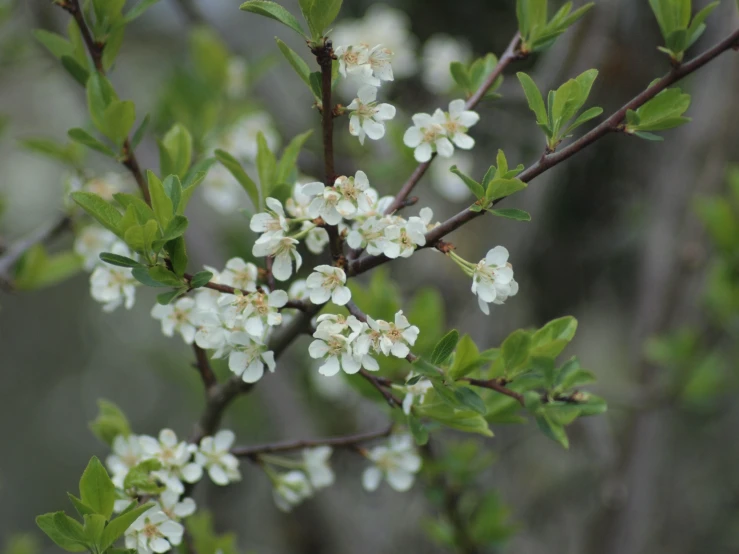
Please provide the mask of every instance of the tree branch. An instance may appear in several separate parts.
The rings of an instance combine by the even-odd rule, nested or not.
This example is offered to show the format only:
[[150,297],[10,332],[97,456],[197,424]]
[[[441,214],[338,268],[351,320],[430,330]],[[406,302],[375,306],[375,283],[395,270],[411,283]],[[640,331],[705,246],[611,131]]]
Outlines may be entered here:
[[393,428],[392,424],[384,428],[370,432],[336,437],[322,438],[310,440],[301,440],[278,442],[252,446],[236,447],[231,450],[232,454],[238,457],[253,459],[263,454],[286,452],[322,446],[353,448],[362,443],[385,437],[391,435]]
[[[693,59],[675,68],[630,101],[604,121],[582,137],[563,149],[541,157],[537,162],[526,169],[518,178],[527,183],[551,168],[575,155],[601,138],[615,131],[619,131],[628,110],[633,110],[643,105],[665,89],[701,68],[724,52],[739,45],[739,29],[720,42]],[[484,215],[485,211],[476,212],[466,209],[426,233],[426,247],[433,247],[445,236],[477,217]],[[368,256],[352,262],[348,268],[347,275],[359,275],[390,260],[385,255]],[[494,201],[495,206],[507,197],[505,197]]]
[[205,388],[206,394],[214,387],[218,385],[216,377],[209,362],[206,351],[193,342],[193,347],[196,359],[196,363],[195,365],[199,372]]

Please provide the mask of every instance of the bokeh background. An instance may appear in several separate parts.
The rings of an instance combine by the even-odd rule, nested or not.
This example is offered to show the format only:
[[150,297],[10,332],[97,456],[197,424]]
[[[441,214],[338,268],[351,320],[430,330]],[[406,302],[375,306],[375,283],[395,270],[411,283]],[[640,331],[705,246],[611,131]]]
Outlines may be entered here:
[[[493,490],[510,512],[511,531],[480,552],[561,553],[718,553],[739,551],[739,460],[736,344],[728,326],[713,326],[705,308],[706,277],[715,254],[695,214],[696,196],[722,193],[729,164],[739,160],[739,56],[728,52],[680,85],[693,95],[692,123],[667,133],[664,144],[611,135],[537,179],[509,205],[530,211],[531,223],[482,217],[450,237],[462,257],[477,261],[495,244],[508,247],[521,292],[486,318],[478,309],[468,281],[455,265],[429,250],[393,264],[390,273],[408,302],[420,287],[436,290],[446,310],[446,327],[469,333],[482,348],[496,346],[512,330],[572,314],[581,324],[570,350],[599,378],[592,390],[607,399],[610,412],[572,425],[568,452],[542,435],[532,425],[494,426],[495,438],[480,440],[449,434],[448,440],[480,442],[497,460],[479,476],[478,486]],[[86,273],[52,287],[30,292],[0,292],[0,544],[17,533],[39,534],[32,519],[39,513],[62,509],[90,455],[108,452],[87,430],[99,397],[113,400],[125,410],[136,432],[154,434],[167,425],[186,438],[204,403],[189,348],[177,339],[165,339],[149,313],[155,294],[139,289],[135,308],[107,314],[90,297]],[[384,3],[344,0],[336,35],[383,41],[398,52],[397,81],[380,94],[399,109],[386,140],[361,150],[338,119],[339,172],[365,168],[374,187],[393,194],[415,167],[400,138],[412,114],[445,106],[454,96],[446,63],[504,50],[516,27],[514,1],[388,0]],[[265,475],[245,463],[242,483],[222,490],[203,482],[195,499],[213,512],[217,530],[235,532],[242,553],[343,553],[449,552],[425,531],[440,511],[420,481],[409,494],[398,494],[385,487],[372,495],[362,491],[359,476],[365,464],[354,453],[335,453],[338,483],[286,516],[275,509]],[[278,24],[238,10],[238,0],[162,0],[129,30],[112,78],[121,97],[135,100],[139,113],[160,113],[159,128],[166,130],[168,98],[176,68],[188,68],[192,31],[204,24],[215,30],[233,55],[244,59],[249,87],[242,95],[250,110],[267,110],[283,143],[319,123],[308,92],[279,56],[273,38],[276,34],[302,53],[300,41]],[[17,139],[40,135],[60,138],[87,120],[84,97],[78,86],[30,36],[34,27],[60,31],[66,24],[66,13],[41,1],[4,3],[10,14],[0,32],[0,109],[7,123],[0,144],[0,240],[6,245],[59,215],[63,202],[65,169],[18,146]],[[662,38],[645,0],[597,0],[596,8],[548,51],[513,66],[531,74],[542,89],[551,88],[591,67],[600,71],[589,102],[611,113],[669,68],[656,48]],[[252,393],[236,401],[225,422],[243,444],[378,428],[386,419],[383,406],[363,397],[345,382],[326,384],[306,360],[303,338]],[[474,153],[454,160],[471,175],[481,176],[502,147],[511,164],[535,162],[544,145],[515,77],[509,71],[497,101],[483,104]],[[248,255],[253,237],[241,213],[222,214],[196,193],[188,235],[191,263],[221,267],[232,255]],[[672,394],[672,371],[644,354],[648,339],[688,326],[721,353],[719,364],[684,393]],[[443,221],[470,201],[443,166],[424,178],[415,193]],[[735,2],[724,1],[708,21],[708,30],[692,50],[697,53],[739,26]],[[320,145],[310,142],[299,163],[305,175],[320,174]],[[138,151],[144,167],[157,167],[156,143],[148,137]],[[86,164],[97,172],[120,171],[91,154]],[[353,91],[339,90],[340,99],[348,104]],[[55,248],[69,247],[72,239],[61,237]],[[284,0],[284,6],[297,12],[297,1]],[[42,551],[54,549],[44,538]]]

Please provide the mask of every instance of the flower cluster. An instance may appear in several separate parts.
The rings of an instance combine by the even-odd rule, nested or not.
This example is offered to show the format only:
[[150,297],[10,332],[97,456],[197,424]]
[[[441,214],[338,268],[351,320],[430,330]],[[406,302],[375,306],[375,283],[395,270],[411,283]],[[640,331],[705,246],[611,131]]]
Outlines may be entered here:
[[[313,448],[307,448],[302,451],[302,460],[298,461],[272,456],[262,456],[262,461],[272,464],[263,466],[273,484],[273,496],[275,503],[280,510],[288,512],[303,501],[313,496],[317,490],[331,486],[336,478],[328,462],[332,454],[332,449],[326,445]],[[272,466],[280,466],[293,469],[286,472],[275,471]]]
[[504,246],[497,246],[488,252],[485,258],[476,264],[469,263],[453,252],[448,254],[462,269],[468,275],[472,278],[472,292],[477,295],[479,307],[484,314],[489,315],[489,303],[502,304],[510,297],[517,294],[519,287],[515,280],[512,265],[508,262],[509,252]]
[[372,140],[378,140],[385,136],[385,122],[394,118],[396,114],[396,108],[388,103],[377,104],[377,91],[383,81],[392,81],[394,77],[391,62],[394,54],[391,50],[380,45],[372,47],[366,44],[336,47],[335,54],[339,62],[339,72],[344,78],[351,77],[355,78],[361,83],[356,96],[346,109],[350,112],[349,130],[352,135],[357,137],[362,145],[366,137]]
[[384,477],[392,488],[399,492],[405,492],[412,487],[416,473],[421,469],[421,459],[415,449],[413,438],[408,434],[390,436],[387,446],[377,446],[368,451],[366,457],[374,464],[365,470],[362,477],[363,488],[368,491],[376,490]]
[[[161,483],[164,488],[154,495],[155,505],[139,517],[125,533],[126,548],[135,549],[139,554],[164,553],[181,543],[184,529],[180,521],[195,512],[196,504],[190,497],[181,497],[185,491],[184,483],[196,483],[206,470],[214,483],[224,485],[241,479],[238,461],[229,451],[234,441],[234,433],[226,430],[220,431],[213,437],[204,437],[199,446],[178,440],[176,435],[171,429],[163,429],[156,438],[144,435],[117,436],[112,443],[113,451],[106,461],[119,496],[113,508],[120,513],[141,494],[137,487],[147,478],[153,484]],[[137,476],[129,481],[128,476],[134,471]]]
[[322,360],[322,364],[319,368],[319,373],[326,376],[334,376],[341,370],[348,374],[355,374],[363,367],[371,372],[380,369],[377,361],[372,355],[390,355],[404,359],[409,353],[419,334],[419,328],[411,325],[400,310],[392,323],[367,317],[367,322],[362,322],[352,315],[347,317],[331,314],[323,314],[317,318],[318,326],[313,336],[315,340],[309,345],[309,353],[312,358]]
[[428,162],[434,154],[448,158],[453,155],[455,146],[468,151],[474,147],[475,142],[466,132],[479,121],[479,114],[467,109],[464,100],[458,99],[452,101],[447,112],[438,109],[431,115],[424,113],[418,113],[413,116],[413,126],[407,129],[404,135],[404,145],[414,149],[415,159],[420,162]]

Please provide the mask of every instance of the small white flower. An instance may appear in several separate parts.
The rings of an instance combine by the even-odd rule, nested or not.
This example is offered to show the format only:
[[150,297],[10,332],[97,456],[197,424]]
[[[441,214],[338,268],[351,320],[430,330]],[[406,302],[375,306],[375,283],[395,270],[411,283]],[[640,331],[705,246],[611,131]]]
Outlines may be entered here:
[[388,245],[385,235],[385,230],[390,224],[390,218],[373,216],[367,219],[360,225],[351,231],[347,237],[347,242],[350,247],[355,249],[362,248],[366,248],[368,254],[373,255],[379,255],[383,253]]
[[375,464],[365,470],[362,477],[363,488],[370,492],[376,490],[384,476],[391,487],[398,492],[404,492],[410,489],[413,484],[415,477],[421,466],[421,459],[415,451],[413,440],[410,435],[394,435],[389,438],[388,446],[378,446],[368,451],[367,458]]
[[152,308],[151,313],[152,317],[161,321],[162,331],[165,336],[172,337],[175,331],[179,332],[186,344],[193,344],[197,330],[196,326],[193,322],[193,312],[196,306],[195,300],[187,297],[183,297],[172,303],[165,305],[157,304]]
[[369,51],[368,58],[368,62],[372,69],[374,76],[383,81],[393,81],[394,77],[391,62],[394,56],[393,51],[378,44]]
[[229,341],[233,346],[233,350],[229,355],[229,368],[232,372],[241,377],[244,382],[249,383],[255,383],[261,379],[264,374],[265,363],[270,372],[275,372],[275,363],[273,351],[268,351],[266,346],[256,341],[248,334],[244,332],[236,332],[230,336]]
[[502,304],[508,297],[513,296],[518,292],[518,285],[513,278],[513,270],[511,265],[508,261],[509,253],[503,246],[497,246],[488,252],[485,259],[481,260],[474,269],[473,275],[472,292],[478,296],[478,303],[482,312],[489,316],[488,303]]
[[251,219],[250,224],[250,229],[255,232],[263,233],[261,239],[265,239],[281,237],[289,230],[289,226],[287,222],[282,204],[276,199],[270,197],[266,199],[267,211],[255,214]]
[[376,101],[377,89],[369,85],[365,85],[359,89],[357,96],[346,108],[351,111],[349,125],[350,134],[359,138],[360,144],[364,144],[365,136],[373,140],[378,140],[385,136],[385,121],[393,119],[396,114],[396,108],[390,104],[384,103],[378,105]]
[[170,490],[166,490],[161,493],[157,502],[159,509],[170,519],[175,521],[193,514],[196,509],[196,502],[191,498],[184,498],[180,501],[180,495]]
[[342,197],[341,193],[332,187],[325,187],[323,183],[317,182],[313,182],[303,186],[301,190],[303,194],[313,197],[308,209],[308,215],[312,218],[316,218],[321,217],[328,225],[336,225],[341,221],[342,217],[337,210],[337,206]]
[[457,147],[467,150],[474,148],[475,141],[467,133],[468,129],[474,125],[479,121],[480,117],[476,112],[467,110],[464,100],[458,99],[452,101],[449,105],[449,112],[444,114],[446,120],[442,125],[445,130],[447,135]]
[[103,263],[98,256],[103,252],[107,252],[118,239],[113,233],[98,225],[93,224],[85,227],[79,232],[75,238],[73,250],[84,259],[84,267],[87,271],[91,271],[98,265]]
[[208,350],[215,350],[213,357],[218,358],[224,354],[230,332],[218,311],[209,311],[196,312],[193,317],[193,323],[197,326],[197,331],[194,338],[194,342],[201,348]]
[[414,126],[407,129],[404,135],[404,144],[409,147],[414,148],[414,155],[416,160],[423,163],[430,160],[434,151],[443,157],[451,157],[454,152],[454,147],[448,137],[444,126],[447,122],[446,114],[438,109],[433,115],[422,113],[414,114],[413,119]]
[[91,192],[101,197],[108,202],[113,201],[115,193],[130,191],[133,188],[130,180],[127,176],[117,173],[108,172],[102,176],[94,177],[84,182],[81,187],[83,191]]
[[[90,278],[90,289],[91,295],[96,301],[104,303],[103,310],[110,313],[122,304],[128,309],[132,309],[135,299],[135,288],[138,282],[132,275],[132,269],[108,264],[101,264],[96,267]],[[128,257],[134,256],[123,242],[117,242],[110,249],[112,253]]]
[[305,238],[305,244],[309,251],[315,254],[321,254],[329,242],[329,236],[327,231],[323,228],[317,226],[310,222],[306,221],[302,223],[301,232],[307,231]]
[[254,292],[256,289],[256,284],[258,273],[257,267],[252,263],[245,262],[242,258],[237,257],[229,259],[226,265],[224,271],[219,275],[222,283],[242,291],[249,292]]
[[134,467],[143,460],[144,455],[139,441],[139,437],[135,435],[130,435],[126,437],[122,435],[115,436],[112,446],[112,454],[107,457],[106,463],[112,475],[111,479],[117,488],[122,489],[124,481],[130,469]]
[[299,504],[304,500],[312,496],[313,490],[307,476],[301,471],[296,470],[282,474],[275,478],[273,482],[273,497],[276,504],[279,509],[285,512],[289,512],[295,506]]
[[270,115],[266,112],[253,112],[238,120],[220,139],[218,147],[228,152],[241,161],[251,162],[255,161],[258,151],[258,134],[262,133],[270,150],[275,151],[279,146],[280,138],[275,129],[274,123]]
[[[417,399],[418,403],[422,403],[426,394],[433,386],[431,382],[428,379],[422,378],[415,383],[408,385],[402,387],[406,394],[403,400],[402,406],[403,410],[406,415],[410,414],[412,406]],[[413,372],[409,376],[409,378],[415,377],[414,376]]]
[[351,292],[349,288],[345,286],[346,280],[346,274],[341,268],[325,265],[321,265],[316,267],[306,280],[311,302],[315,304],[322,304],[331,299],[334,304],[343,306],[349,302],[351,298]]
[[296,249],[299,241],[291,237],[276,237],[265,234],[254,243],[252,252],[254,256],[273,256],[272,274],[278,281],[285,281],[289,279],[292,274],[293,258],[295,261],[295,272],[299,270],[302,264],[302,258]]
[[399,257],[405,258],[410,257],[418,246],[424,246],[426,242],[425,236],[426,228],[424,221],[417,217],[412,217],[403,225],[394,224],[385,228],[384,233],[383,253],[388,257],[392,259]]
[[333,334],[323,330],[318,330],[312,335],[316,339],[309,345],[309,353],[312,358],[317,359],[323,359],[324,363],[319,368],[319,373],[326,376],[331,376],[335,375],[342,369],[348,374],[356,374],[361,368],[361,362],[354,358],[351,343],[354,336],[346,337],[340,334]]
[[198,448],[195,452],[195,462],[206,469],[212,481],[217,484],[222,486],[241,479],[238,459],[229,452],[230,449],[235,439],[234,433],[229,430],[221,430],[213,437],[208,436],[202,439]]
[[394,323],[374,319],[368,316],[367,321],[369,331],[359,337],[357,347],[364,351],[367,347],[367,340],[374,350],[387,356],[392,355],[399,358],[405,358],[410,352],[409,346],[414,345],[419,333],[419,327],[411,325],[401,310],[395,314]]
[[333,484],[335,479],[334,474],[328,462],[333,450],[328,446],[321,446],[314,448],[303,450],[303,456],[305,471],[313,488],[316,489],[327,487]]
[[[424,223],[426,232],[431,230],[440,225],[440,222],[432,223],[433,217],[433,211],[430,207],[425,207],[420,210],[419,215],[419,219]],[[425,235],[424,237],[424,245],[425,243]]]
[[125,545],[127,549],[135,549],[140,554],[163,553],[168,551],[182,542],[184,527],[180,524],[172,520],[156,506],[147,511],[134,521],[125,533]]
[[341,176],[336,179],[334,185],[334,189],[342,196],[335,208],[341,216],[345,218],[350,219],[358,213],[365,213],[371,210],[372,204],[372,199],[368,193],[370,186],[367,176],[363,171],[359,170],[354,177]]
[[381,83],[379,78],[374,76],[372,67],[369,62],[370,52],[366,44],[360,44],[358,45],[351,45],[347,47],[339,46],[335,48],[334,53],[339,63],[339,72],[344,78],[351,77],[356,77],[362,82],[374,86],[380,86]]
[[151,473],[164,483],[167,488],[178,494],[184,491],[183,481],[193,483],[199,480],[202,476],[202,470],[200,466],[190,462],[192,454],[190,447],[185,441],[178,442],[176,435],[171,429],[162,429],[159,434],[158,440],[148,436],[141,436],[139,440],[144,456],[158,460],[162,465],[162,469]]
[[[311,197],[303,193],[304,183],[296,183],[293,188],[292,197],[287,199],[285,203],[285,207],[288,214],[289,214],[294,218],[303,218],[308,217],[308,207],[311,201]],[[316,181],[309,181],[310,184]]]
[[288,300],[287,292],[280,290],[276,290],[271,292],[259,291],[248,294],[223,295],[219,301],[219,306],[223,307],[222,317],[227,325],[231,327],[242,321],[246,332],[258,339],[262,339],[265,331],[265,326],[276,326],[282,324],[282,317],[278,310],[286,304]]

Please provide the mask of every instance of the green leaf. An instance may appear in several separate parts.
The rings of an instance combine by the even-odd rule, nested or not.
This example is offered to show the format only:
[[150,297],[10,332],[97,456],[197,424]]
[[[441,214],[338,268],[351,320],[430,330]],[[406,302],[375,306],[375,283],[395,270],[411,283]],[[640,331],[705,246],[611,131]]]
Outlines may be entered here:
[[157,295],[157,300],[158,304],[163,305],[167,305],[171,303],[175,299],[182,295],[187,289],[178,289]]
[[193,275],[192,279],[190,281],[190,288],[199,288],[204,286],[210,282],[213,277],[213,273],[206,271],[202,271]]
[[165,171],[162,167],[162,175],[174,174],[183,179],[189,168],[192,157],[193,141],[190,132],[182,125],[178,123],[172,126],[163,138],[162,143],[168,154],[169,167]]
[[78,166],[82,160],[82,152],[78,145],[74,142],[63,144],[57,142],[51,139],[40,137],[19,139],[19,144],[29,150],[46,156],[73,166]]
[[421,446],[426,444],[428,441],[429,435],[428,431],[418,418],[413,415],[413,413],[407,414],[407,422],[412,435],[417,445]]
[[74,252],[70,251],[56,253],[49,255],[42,244],[36,244],[25,253],[17,267],[13,283],[18,290],[34,290],[53,285],[65,280],[83,269],[83,259]]
[[149,494],[157,494],[166,489],[158,483],[156,478],[150,472],[162,469],[162,463],[155,459],[147,459],[132,467],[127,474],[124,480],[123,489],[127,491],[132,490],[138,493]]
[[523,369],[529,358],[529,352],[532,342],[532,338],[530,333],[520,329],[510,334],[504,341],[502,345],[502,354],[505,366],[506,374],[511,379],[519,370]]
[[95,510],[85,504],[78,498],[71,493],[67,493],[68,498],[72,503],[80,516],[83,517],[84,515],[95,514]]
[[560,424],[554,422],[546,413],[542,413],[535,416],[536,421],[539,428],[546,436],[562,445],[565,449],[569,449],[569,442],[564,427]]
[[583,124],[601,115],[603,111],[603,109],[599,107],[592,107],[587,110],[578,116],[572,124],[568,127],[564,133],[566,135],[570,133]]
[[152,507],[155,503],[149,502],[126,512],[111,520],[104,530],[100,542],[100,551],[103,552],[115,543],[124,533],[136,519]]
[[87,192],[75,191],[70,194],[71,199],[85,210],[91,216],[103,226],[117,235],[120,236],[118,227],[122,216],[116,209],[96,194]]
[[99,255],[99,257],[102,261],[115,266],[124,267],[134,268],[138,267],[141,268],[145,267],[143,264],[125,256],[107,252],[104,252]]
[[94,435],[99,439],[111,447],[115,438],[120,435],[126,437],[130,435],[131,431],[129,423],[125,415],[118,406],[111,402],[100,398],[98,401],[98,415],[96,419],[90,422],[89,426]]
[[276,38],[278,48],[301,79],[311,90],[310,74],[310,70],[306,62],[286,44],[278,38]]
[[716,1],[706,6],[695,15],[687,32],[687,41],[686,48],[688,48],[694,44],[706,29],[705,20],[721,2]]
[[182,236],[188,227],[188,220],[185,216],[175,215],[165,230],[163,234],[162,240],[169,241]]
[[130,146],[130,150],[135,150],[140,143],[144,136],[148,128],[150,121],[150,116],[148,113],[134,133],[131,139]]
[[493,178],[488,184],[485,196],[487,200],[495,200],[507,197],[517,192],[526,188],[527,184],[519,179]]
[[32,33],[35,39],[39,42],[55,57],[60,60],[64,56],[68,56],[72,57],[74,54],[74,47],[66,38],[58,34],[41,29],[36,29],[32,31]]
[[91,149],[113,158],[116,156],[115,152],[103,143],[91,135],[83,129],[79,128],[73,128],[68,131],[68,135],[72,140],[85,146]]
[[467,187],[468,187],[475,197],[479,199],[484,197],[485,195],[483,187],[478,183],[463,173],[455,165],[450,168],[450,172],[451,172],[460,177]]
[[270,150],[263,132],[257,133],[257,155],[256,162],[262,193],[262,198],[266,198],[271,190],[275,185],[276,161],[275,155]]
[[447,373],[451,379],[456,380],[468,374],[478,367],[477,362],[479,358],[479,350],[469,335],[464,335],[459,341],[457,345],[452,365]]
[[284,8],[278,4],[274,2],[266,0],[249,0],[240,6],[241,10],[258,14],[278,21],[289,27],[301,35],[306,36],[300,24],[294,16]]
[[155,219],[154,213],[150,206],[148,205],[140,198],[131,194],[125,193],[115,193],[113,196],[116,201],[125,209],[132,208],[136,217],[136,221],[140,224],[144,224],[151,219]]
[[413,363],[414,370],[418,373],[427,377],[438,380],[443,376],[436,367],[425,360],[419,356]]
[[137,268],[132,270],[133,277],[146,286],[162,288],[168,288],[171,286],[181,286],[179,282],[175,285],[163,284],[152,278],[149,274],[148,269]]
[[576,358],[572,358],[561,367],[558,373],[554,384],[557,390],[565,391],[577,387],[591,383],[595,381],[595,377],[592,372],[582,369],[579,362]]
[[414,407],[414,411],[417,415],[430,418],[452,428],[466,432],[479,434],[489,437],[494,436],[483,416],[473,410],[456,409],[450,406],[440,398],[436,389],[427,392],[423,404]]
[[98,73],[94,73],[88,78],[86,86],[86,90],[88,106],[88,110],[93,123],[98,130],[105,135],[109,136],[106,117],[106,111],[111,104],[118,101],[118,97],[109,81]]
[[470,91],[472,87],[470,76],[467,69],[463,63],[456,61],[450,64],[450,72],[455,82],[465,91]]
[[636,137],[655,142],[660,142],[664,141],[664,138],[658,135],[651,133],[640,131],[638,131],[633,133]]
[[174,211],[172,202],[168,196],[160,179],[149,169],[147,172],[148,187],[151,198],[151,205],[160,229],[165,230],[174,217]]
[[171,271],[162,266],[155,266],[148,269],[148,275],[155,281],[163,285],[168,286],[180,287],[184,284],[183,280],[176,275]]
[[331,24],[336,18],[340,10],[342,4],[342,0],[299,0],[299,4],[304,17],[308,25],[314,40],[322,38]]
[[535,114],[537,123],[544,125],[546,125],[548,121],[547,111],[543,99],[542,95],[535,83],[528,75],[520,71],[517,76],[521,84],[528,102],[531,111]]
[[185,273],[188,261],[185,242],[183,237],[179,237],[169,241],[165,244],[165,249],[169,256],[174,273],[179,277],[183,277],[184,273]]
[[531,338],[530,344],[532,355],[555,357],[559,355],[574,337],[577,329],[578,322],[573,316],[567,316],[551,321],[535,332]]
[[142,15],[150,8],[160,0],[140,0],[137,4],[132,7],[125,15],[123,19],[123,23],[127,24],[133,21]]
[[507,208],[501,209],[492,209],[488,210],[491,214],[502,217],[519,221],[530,221],[531,217],[529,213],[525,211],[517,209]]
[[470,388],[466,387],[459,387],[453,392],[461,404],[466,407],[484,416],[487,411],[485,404],[481,397],[474,391]]
[[439,366],[444,364],[452,355],[459,341],[459,334],[457,330],[452,330],[445,335],[436,345],[431,355],[431,359],[430,360],[433,365]]
[[306,140],[309,138],[313,131],[310,130],[293,138],[285,149],[279,162],[276,168],[275,181],[278,183],[286,182],[295,168],[299,154]]
[[125,231],[123,239],[134,251],[141,252],[148,259],[152,245],[158,234],[158,226],[156,220],[151,220],[143,225],[137,225],[129,228]]
[[57,516],[66,517],[64,512],[49,513],[41,515],[36,518],[36,522],[38,526],[56,545],[65,550],[71,552],[83,552],[88,550],[82,529],[80,524],[76,522],[79,527],[79,534],[74,530],[70,536],[67,524],[57,525]]
[[130,131],[135,123],[136,118],[134,102],[128,101],[122,101],[114,100],[105,110],[103,114],[104,124],[104,128],[100,129],[110,140],[120,147],[127,138]]
[[667,130],[686,123],[691,120],[682,116],[689,107],[691,99],[690,95],[684,93],[678,88],[671,88],[663,91],[637,109],[631,117],[633,121],[639,121],[635,124],[627,124],[625,131],[630,133]]
[[97,457],[93,456],[83,474],[79,482],[80,496],[83,503],[108,519],[112,513],[114,503],[116,498],[115,487],[110,478],[107,472]]
[[62,65],[67,71],[80,85],[85,86],[89,79],[89,72],[73,57],[64,55],[61,60]]
[[83,530],[90,544],[97,545],[99,542],[101,537],[107,520],[106,516],[99,514],[88,514],[83,516],[84,522]]
[[232,156],[228,153],[222,150],[216,150],[215,155],[219,162],[224,165],[247,193],[252,203],[255,210],[258,210],[260,206],[259,197],[259,190],[257,186],[244,170],[240,163]]

